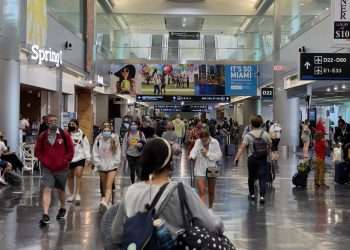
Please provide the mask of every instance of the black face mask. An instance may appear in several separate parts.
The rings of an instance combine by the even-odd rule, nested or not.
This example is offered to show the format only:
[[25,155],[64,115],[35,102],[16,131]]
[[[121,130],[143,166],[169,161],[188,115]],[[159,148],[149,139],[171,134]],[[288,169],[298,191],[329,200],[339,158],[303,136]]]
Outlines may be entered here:
[[75,127],[73,126],[68,126],[68,131],[71,132],[75,131]]

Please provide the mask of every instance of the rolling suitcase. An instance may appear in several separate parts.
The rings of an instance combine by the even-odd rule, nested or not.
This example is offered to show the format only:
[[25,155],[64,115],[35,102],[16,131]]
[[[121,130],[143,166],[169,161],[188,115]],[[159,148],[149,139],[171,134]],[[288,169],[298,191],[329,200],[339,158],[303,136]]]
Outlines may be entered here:
[[233,157],[235,153],[235,145],[233,144],[227,144],[226,147],[226,156],[230,156]]
[[349,178],[350,173],[350,169],[349,164],[348,164],[344,162],[341,162],[335,165],[335,182],[342,185],[348,183],[350,180],[350,176]]
[[275,179],[275,172],[274,165],[270,162],[268,162],[268,166],[266,167],[268,167],[267,180],[267,184],[272,186],[272,184]]
[[306,188],[307,186],[307,179],[308,175],[305,173],[301,173],[299,172],[295,174],[292,179],[292,183],[297,187],[299,187]]

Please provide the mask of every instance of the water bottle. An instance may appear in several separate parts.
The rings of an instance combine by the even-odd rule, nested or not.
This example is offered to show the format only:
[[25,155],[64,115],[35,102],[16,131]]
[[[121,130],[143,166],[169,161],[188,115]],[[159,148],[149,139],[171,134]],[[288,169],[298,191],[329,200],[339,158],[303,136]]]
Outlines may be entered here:
[[170,250],[174,248],[174,241],[170,232],[165,226],[164,221],[160,219],[156,219],[153,223],[156,229],[157,237],[160,249],[165,250]]

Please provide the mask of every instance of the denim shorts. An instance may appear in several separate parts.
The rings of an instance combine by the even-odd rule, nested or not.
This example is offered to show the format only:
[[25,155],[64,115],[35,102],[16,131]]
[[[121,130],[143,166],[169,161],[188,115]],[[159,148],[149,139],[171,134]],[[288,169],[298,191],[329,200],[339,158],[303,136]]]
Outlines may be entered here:
[[45,187],[53,189],[53,188],[58,189],[62,191],[65,191],[66,183],[69,171],[66,169],[61,171],[53,172],[45,167],[43,167],[42,170],[42,174],[41,183],[42,187]]

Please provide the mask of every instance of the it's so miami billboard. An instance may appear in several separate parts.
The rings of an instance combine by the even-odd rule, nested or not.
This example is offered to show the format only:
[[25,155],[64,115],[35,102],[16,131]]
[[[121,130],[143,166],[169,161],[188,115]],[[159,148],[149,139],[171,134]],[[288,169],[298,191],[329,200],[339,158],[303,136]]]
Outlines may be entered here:
[[225,65],[225,89],[226,95],[233,96],[257,96],[257,65]]

